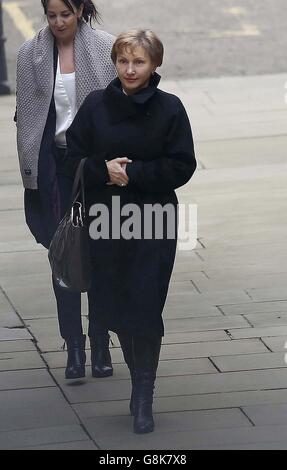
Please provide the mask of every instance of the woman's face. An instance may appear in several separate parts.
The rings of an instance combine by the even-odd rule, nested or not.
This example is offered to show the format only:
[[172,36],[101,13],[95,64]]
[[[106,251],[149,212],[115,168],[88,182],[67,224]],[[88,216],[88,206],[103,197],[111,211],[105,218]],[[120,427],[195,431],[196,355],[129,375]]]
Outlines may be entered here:
[[83,9],[83,5],[78,9],[70,2],[73,8],[74,12],[71,11],[65,3],[61,0],[49,0],[47,8],[47,20],[50,28],[52,32],[56,39],[61,41],[66,42],[73,39],[76,33],[78,21],[82,14]]
[[122,51],[117,54],[116,65],[117,72],[123,88],[126,93],[130,95],[135,93],[141,89],[147,87],[152,73],[155,71],[156,67],[152,62],[148,52],[143,47],[139,46],[132,49],[128,48]]

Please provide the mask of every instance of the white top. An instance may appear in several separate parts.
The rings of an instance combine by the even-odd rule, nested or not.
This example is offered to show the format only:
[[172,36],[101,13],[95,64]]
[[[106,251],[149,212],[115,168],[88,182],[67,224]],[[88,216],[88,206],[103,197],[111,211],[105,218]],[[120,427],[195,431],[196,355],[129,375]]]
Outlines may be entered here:
[[61,74],[60,69],[59,57],[58,59],[57,70],[55,84],[54,97],[56,112],[56,123],[55,142],[58,147],[66,147],[66,131],[71,124],[75,116],[77,111],[76,106],[76,95],[75,72],[66,74]]

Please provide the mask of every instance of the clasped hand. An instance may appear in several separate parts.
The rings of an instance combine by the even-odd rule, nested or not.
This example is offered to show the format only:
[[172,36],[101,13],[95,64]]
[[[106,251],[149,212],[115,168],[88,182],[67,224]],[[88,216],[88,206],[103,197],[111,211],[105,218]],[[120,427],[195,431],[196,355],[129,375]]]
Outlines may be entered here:
[[119,186],[125,186],[129,183],[129,179],[126,173],[126,167],[127,163],[131,163],[133,161],[125,157],[121,157],[123,158],[116,158],[112,160],[106,162],[107,167],[110,179],[109,183],[106,184],[110,185],[115,184]]

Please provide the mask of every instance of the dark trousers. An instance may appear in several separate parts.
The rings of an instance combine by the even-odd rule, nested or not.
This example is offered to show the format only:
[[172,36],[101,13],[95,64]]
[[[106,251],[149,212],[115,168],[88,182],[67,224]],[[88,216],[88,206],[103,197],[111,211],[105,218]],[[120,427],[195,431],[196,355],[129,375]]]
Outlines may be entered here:
[[[53,280],[53,287],[57,304],[59,327],[61,336],[66,340],[81,336],[83,333],[81,315],[81,293],[76,293],[68,292],[57,286]],[[105,335],[109,332],[104,326],[99,324],[97,321],[96,309],[93,300],[94,296],[91,291],[88,293],[89,315],[89,324],[88,335],[93,338],[97,335]]]
[[[61,336],[66,340],[78,337],[83,334],[81,312],[81,293],[76,293],[68,292],[58,286],[52,281],[57,304],[59,327]],[[64,155],[64,150],[60,149],[55,149],[56,154],[55,154],[57,165],[57,178],[60,197],[61,217],[63,217],[69,204],[71,195],[73,180],[64,175],[61,171],[61,159]],[[93,338],[97,335],[106,335],[109,331],[97,321],[96,308],[94,304],[95,295],[92,293],[88,293],[89,315],[89,326],[88,335]]]

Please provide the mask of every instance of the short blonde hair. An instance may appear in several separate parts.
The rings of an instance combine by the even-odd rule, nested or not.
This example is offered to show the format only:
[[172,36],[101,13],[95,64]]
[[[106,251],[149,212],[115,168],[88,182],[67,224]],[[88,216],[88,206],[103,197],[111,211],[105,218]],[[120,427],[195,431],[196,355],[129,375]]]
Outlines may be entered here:
[[121,33],[117,38],[112,48],[111,55],[112,60],[115,65],[116,62],[118,53],[119,53],[128,48],[132,50],[139,46],[144,48],[149,55],[153,64],[158,67],[162,65],[163,59],[164,48],[162,43],[155,33],[151,30],[137,29],[134,29]]

